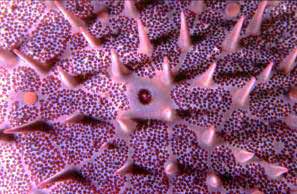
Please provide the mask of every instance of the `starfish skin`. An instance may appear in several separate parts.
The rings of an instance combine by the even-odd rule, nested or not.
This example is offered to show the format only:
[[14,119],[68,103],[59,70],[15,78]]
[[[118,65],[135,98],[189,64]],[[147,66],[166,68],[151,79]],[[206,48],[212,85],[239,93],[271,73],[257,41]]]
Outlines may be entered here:
[[192,0],[114,0],[2,0],[0,7],[0,194],[133,193],[240,193],[254,194],[261,193],[297,193],[297,70],[296,66],[297,48],[297,2],[288,0],[280,1],[254,0],[250,1]]

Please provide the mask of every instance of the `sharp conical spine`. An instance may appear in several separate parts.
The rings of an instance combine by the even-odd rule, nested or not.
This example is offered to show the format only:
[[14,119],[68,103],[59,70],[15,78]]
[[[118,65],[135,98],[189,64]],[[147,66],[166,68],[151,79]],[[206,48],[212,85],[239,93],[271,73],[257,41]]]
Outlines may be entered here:
[[77,168],[71,167],[72,168],[68,168],[62,171],[47,179],[43,181],[39,184],[39,188],[45,188],[54,183],[66,180],[73,180],[80,181],[84,181],[84,179],[81,173]]
[[79,29],[83,36],[90,46],[92,48],[97,48],[99,47],[101,43],[99,39],[97,39],[94,35],[93,36],[90,32],[86,27],[80,27]]
[[79,112],[75,112],[77,113],[74,113],[66,118],[65,121],[65,123],[78,123],[83,122],[86,117],[85,115]]
[[129,74],[129,71],[121,62],[118,55],[114,49],[111,49],[111,73],[113,78],[117,79],[121,79],[125,76]]
[[177,114],[175,110],[169,107],[167,108],[165,108],[162,112],[163,116],[163,120],[168,121],[166,122],[171,122],[175,120],[176,118],[177,120]]
[[234,93],[232,97],[233,97],[233,103],[240,107],[244,106],[246,103],[253,88],[254,88],[256,81],[256,80],[253,76],[242,88],[238,88]]
[[258,78],[258,80],[262,82],[266,82],[269,81],[270,78],[272,74],[273,62],[270,62],[263,70],[259,75]]
[[9,66],[13,66],[17,64],[17,59],[15,55],[10,51],[2,49],[0,49],[0,63],[1,63],[5,64]]
[[282,61],[279,66],[279,69],[285,73],[286,74],[287,74],[294,68],[294,64],[297,57],[297,47],[293,49]]
[[33,121],[30,123],[17,127],[5,129],[3,131],[4,134],[12,134],[23,133],[27,133],[33,131],[38,131],[47,132],[50,128],[50,127],[45,121],[39,120],[35,120],[37,121]]
[[272,164],[267,164],[263,167],[265,168],[265,172],[269,178],[270,177],[272,179],[276,179],[281,176],[285,173],[289,172],[287,171],[289,170],[285,167],[280,166]]
[[233,152],[233,154],[237,162],[241,163],[245,163],[249,161],[253,158],[255,154],[251,152],[245,151],[247,150],[238,149],[234,149]]
[[100,150],[102,150],[111,149],[109,150],[117,148],[117,145],[112,142],[107,142],[103,143],[100,147]]
[[117,117],[117,121],[121,129],[124,133],[129,134],[131,133],[136,129],[137,123],[131,119],[130,119],[126,117],[122,116],[118,118]]
[[211,86],[213,83],[213,78],[215,71],[216,67],[216,63],[212,63],[209,67],[205,72],[198,76],[197,81],[198,86],[207,88]]
[[179,173],[179,168],[177,163],[172,161],[169,161],[165,166],[164,170],[167,175],[170,176],[175,175]]
[[98,48],[99,45],[100,47],[100,40],[93,36],[87,28],[86,24],[79,18],[66,9],[64,7],[61,2],[57,1],[55,1],[55,4],[62,13],[67,21],[68,21],[75,30],[79,30],[88,43],[92,48]]
[[191,38],[189,30],[187,24],[186,18],[183,11],[182,13],[181,11],[180,21],[181,19],[180,28],[180,32],[178,40],[178,45],[180,49],[184,52],[188,51],[190,49],[191,45]]
[[207,146],[212,146],[214,144],[215,140],[215,128],[212,126],[211,126],[205,130],[201,135],[200,139],[203,144]]
[[237,22],[233,28],[227,35],[222,44],[222,47],[224,51],[228,53],[236,51],[238,47],[238,45],[240,38],[240,34],[241,30],[244,20],[244,16],[241,16],[239,20]]
[[82,20],[66,9],[60,1],[55,1],[55,4],[56,6],[61,12],[67,21],[70,23],[74,30],[75,32],[76,30],[80,31],[83,36],[88,43],[92,48],[97,48],[99,47],[101,43],[100,40],[93,36],[87,28],[86,24]]
[[125,175],[133,172],[134,164],[132,161],[127,161],[127,162],[123,164],[120,168],[116,170],[115,174],[123,176]]
[[71,116],[66,117],[64,123],[69,123],[73,124],[78,123],[89,125],[87,124],[95,124],[103,122],[98,119],[94,117],[87,115],[84,114],[79,112],[76,112],[70,115]]
[[163,82],[167,85],[171,85],[173,81],[173,78],[172,73],[170,67],[169,60],[167,56],[165,56],[163,60],[163,69],[162,78]]
[[265,0],[261,2],[260,2],[256,11],[252,19],[247,27],[246,32],[247,35],[260,35],[261,30],[261,26],[263,18],[264,11],[267,4],[267,1]]
[[71,75],[60,67],[58,65],[57,69],[59,73],[62,83],[69,88],[74,88],[79,85],[79,82],[76,77]]
[[146,29],[143,24],[141,20],[138,17],[137,22],[137,24],[139,40],[138,52],[146,55],[150,57],[152,56],[153,50],[153,46],[146,31]]
[[139,14],[139,13],[135,5],[135,1],[133,0],[125,0],[124,3],[124,15],[131,18],[136,18]]
[[99,149],[101,150],[108,149],[108,148],[110,144],[108,142],[104,142],[100,147]]
[[48,72],[50,68],[49,65],[40,63],[32,58],[33,57],[28,56],[16,49],[13,50],[13,51],[21,60],[25,62],[33,68],[38,72],[42,74],[44,74]]
[[64,18],[70,23],[72,27],[78,28],[79,26],[83,26],[85,25],[83,21],[82,21],[77,17],[65,8],[62,3],[58,0],[57,0],[54,2],[59,11],[63,14]]

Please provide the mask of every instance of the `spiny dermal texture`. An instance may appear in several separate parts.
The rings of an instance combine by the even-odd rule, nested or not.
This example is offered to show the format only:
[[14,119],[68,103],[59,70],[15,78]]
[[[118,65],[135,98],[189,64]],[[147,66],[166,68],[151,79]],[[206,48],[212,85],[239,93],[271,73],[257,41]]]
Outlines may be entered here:
[[295,193],[297,188],[297,70],[295,66],[297,54],[297,3],[293,1],[275,1],[255,0],[249,1],[193,0],[117,0],[59,0],[55,1],[23,0],[1,0],[0,8],[0,194],[39,193],[228,193]]

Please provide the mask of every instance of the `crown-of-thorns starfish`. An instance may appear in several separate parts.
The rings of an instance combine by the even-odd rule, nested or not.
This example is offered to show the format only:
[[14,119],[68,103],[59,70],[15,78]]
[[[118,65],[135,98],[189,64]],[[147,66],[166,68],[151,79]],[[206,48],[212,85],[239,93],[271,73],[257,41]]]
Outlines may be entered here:
[[23,1],[1,0],[0,8],[0,194],[50,194],[83,193],[91,194],[108,193],[138,193],[142,194],[159,193],[245,193],[249,194],[280,193],[295,193],[297,189],[297,71],[296,67],[297,47],[297,1],[238,0],[234,1],[200,0],[65,0]]

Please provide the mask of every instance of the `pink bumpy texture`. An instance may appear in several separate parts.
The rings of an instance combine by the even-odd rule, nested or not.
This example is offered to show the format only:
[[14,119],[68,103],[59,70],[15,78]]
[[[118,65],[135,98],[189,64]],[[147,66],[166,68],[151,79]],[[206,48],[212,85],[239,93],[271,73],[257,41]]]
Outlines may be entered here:
[[32,193],[49,194],[84,193],[88,194],[111,193],[251,193],[297,193],[297,70],[296,66],[297,48],[297,1],[286,0],[278,1],[251,0],[237,1],[205,0],[64,0],[51,1],[31,0],[1,0],[0,7],[0,194],[23,194]]

